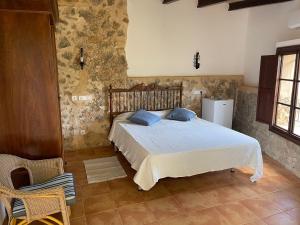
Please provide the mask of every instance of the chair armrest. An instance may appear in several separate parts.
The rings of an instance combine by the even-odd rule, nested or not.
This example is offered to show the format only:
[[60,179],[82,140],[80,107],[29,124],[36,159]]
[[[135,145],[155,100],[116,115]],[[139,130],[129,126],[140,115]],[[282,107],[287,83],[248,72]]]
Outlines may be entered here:
[[57,187],[43,190],[33,191],[26,191],[10,189],[6,188],[7,187],[0,186],[0,192],[3,200],[4,198],[8,212],[8,214],[11,218],[13,209],[11,208],[10,199],[17,199],[22,201],[24,205],[26,213],[26,218],[28,222],[42,218],[48,215],[56,213],[62,211],[66,211],[67,209],[64,191],[63,187]]
[[29,170],[30,170],[31,174],[31,184],[35,184],[44,182],[56,176],[60,175],[64,173],[63,162],[64,161],[60,158],[53,158],[55,159],[35,160],[26,160],[26,165]]
[[30,221],[42,218],[48,215],[67,210],[65,196],[63,187],[58,187],[54,188],[43,190],[26,192],[17,190],[15,198],[22,200],[24,204],[26,212],[26,218]]

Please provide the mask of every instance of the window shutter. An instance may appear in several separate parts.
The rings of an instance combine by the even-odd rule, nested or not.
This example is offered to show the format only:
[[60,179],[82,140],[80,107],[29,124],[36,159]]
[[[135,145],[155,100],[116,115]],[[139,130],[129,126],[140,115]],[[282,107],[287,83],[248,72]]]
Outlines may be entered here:
[[278,61],[278,56],[276,55],[269,55],[267,56],[262,56],[261,59],[260,74],[258,91],[257,106],[256,120],[264,123],[271,124],[272,120],[273,113],[273,109],[275,93],[277,75]]

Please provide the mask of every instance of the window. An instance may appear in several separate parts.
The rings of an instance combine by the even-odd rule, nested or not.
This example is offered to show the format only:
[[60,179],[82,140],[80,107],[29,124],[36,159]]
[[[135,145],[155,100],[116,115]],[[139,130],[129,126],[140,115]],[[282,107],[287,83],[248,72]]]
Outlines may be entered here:
[[275,94],[275,103],[273,109],[273,117],[272,124],[270,129],[275,132],[300,144],[300,87],[299,72],[300,50],[300,46],[296,46],[294,47],[282,48],[277,50],[278,60],[279,64],[278,69],[276,85]]

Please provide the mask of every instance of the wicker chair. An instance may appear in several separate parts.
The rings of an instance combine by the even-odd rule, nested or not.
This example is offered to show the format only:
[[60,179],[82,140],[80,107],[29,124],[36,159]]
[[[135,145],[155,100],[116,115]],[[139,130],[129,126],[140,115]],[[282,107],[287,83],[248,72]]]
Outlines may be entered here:
[[[25,225],[37,220],[45,224],[50,224],[69,225],[70,208],[66,203],[66,188],[64,185],[58,186],[52,183],[59,184],[63,176],[68,176],[68,184],[66,184],[69,188],[73,185],[72,193],[75,201],[74,181],[72,174],[64,174],[63,163],[61,158],[53,159],[32,161],[20,158],[12,155],[0,154],[0,200],[4,205],[8,215],[9,225]],[[11,177],[11,172],[19,168],[24,168],[28,170],[31,186],[28,186],[15,191]],[[50,215],[60,212],[62,215],[63,223]],[[49,181],[53,182],[49,185]],[[17,223],[20,219],[21,221]]]

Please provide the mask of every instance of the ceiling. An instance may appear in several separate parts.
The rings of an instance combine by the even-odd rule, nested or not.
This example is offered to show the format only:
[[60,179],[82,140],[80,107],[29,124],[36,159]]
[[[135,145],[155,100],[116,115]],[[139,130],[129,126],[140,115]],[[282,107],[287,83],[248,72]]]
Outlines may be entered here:
[[[235,10],[252,7],[265,5],[272,4],[280,3],[285,2],[292,1],[294,0],[229,0],[231,1],[225,0],[198,0],[198,4],[197,6],[198,8],[202,8],[208,6],[220,3],[225,3],[225,2],[229,4],[229,11]],[[168,4],[181,0],[163,0],[162,4]]]

